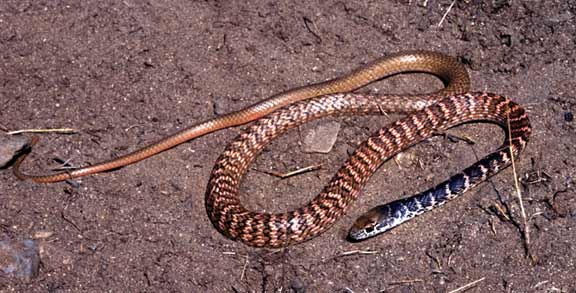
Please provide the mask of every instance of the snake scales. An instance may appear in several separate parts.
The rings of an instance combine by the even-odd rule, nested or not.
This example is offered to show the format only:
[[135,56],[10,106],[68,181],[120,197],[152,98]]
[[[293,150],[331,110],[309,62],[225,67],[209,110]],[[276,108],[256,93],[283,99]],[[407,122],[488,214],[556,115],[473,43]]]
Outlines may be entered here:
[[[291,90],[239,111],[200,123],[124,156],[87,167],[49,175],[30,175],[20,172],[20,166],[26,156],[21,156],[15,164],[14,171],[16,177],[42,183],[56,182],[114,169],[137,162],[189,140],[217,130],[246,123],[261,118],[229,145],[216,162],[210,178],[206,194],[206,208],[211,221],[218,231],[230,238],[255,247],[282,247],[308,240],[330,228],[348,209],[370,177],[384,161],[401,151],[441,131],[460,124],[475,121],[487,121],[501,126],[508,135],[501,148],[434,188],[411,197],[374,208],[358,219],[348,234],[352,240],[360,240],[383,232],[456,197],[510,165],[512,156],[517,157],[528,141],[531,129],[527,115],[523,108],[503,96],[484,93],[468,93],[469,79],[466,70],[453,58],[435,52],[415,51],[389,55],[340,78]],[[383,112],[411,114],[381,129],[360,146],[341,168],[321,193],[306,205],[296,210],[277,214],[258,213],[246,210],[239,200],[239,186],[251,163],[271,140],[292,128],[312,120],[327,116],[379,114]],[[348,93],[371,82],[393,74],[416,71],[434,74],[445,82],[446,87],[434,94],[409,96],[388,95],[384,96],[371,96]]]

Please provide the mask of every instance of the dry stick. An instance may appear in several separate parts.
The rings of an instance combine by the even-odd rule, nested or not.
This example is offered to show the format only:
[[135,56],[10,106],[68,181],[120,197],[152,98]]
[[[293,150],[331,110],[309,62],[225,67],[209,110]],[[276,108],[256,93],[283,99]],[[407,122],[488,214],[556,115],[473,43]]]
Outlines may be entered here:
[[397,158],[400,154],[397,154],[397,155],[393,157],[393,160],[397,166],[401,171],[402,167],[399,162]]
[[506,220],[511,222],[511,220],[510,218],[499,203],[498,205],[498,202],[495,202],[494,205],[493,205],[500,214],[500,215],[506,219]]
[[511,162],[513,173],[515,187],[523,221],[524,229],[523,234],[525,242],[525,247],[527,255],[528,256],[532,257],[530,250],[530,236],[529,238],[530,229],[528,224],[523,202],[521,191],[519,185],[519,183],[515,166],[514,154],[512,150],[512,145],[511,128],[510,123],[509,114],[507,114],[508,139],[510,143],[509,145],[511,157]]
[[492,216],[489,220],[491,228],[492,231],[495,236],[497,235],[497,233],[494,223],[493,219],[492,221]]
[[7,132],[8,135],[11,135],[25,133],[47,133],[51,132],[64,133],[76,133],[79,131],[78,130],[70,128],[58,128],[54,129],[26,129],[18,130]]
[[352,250],[354,251],[349,251],[341,253],[339,256],[343,256],[358,255],[368,255],[377,254],[378,252],[379,251],[361,250]]
[[485,278],[486,277],[482,277],[482,278],[475,281],[469,283],[456,289],[449,292],[450,293],[454,293],[461,292],[470,288],[474,286],[478,283],[484,280]]
[[324,164],[316,164],[318,165],[313,165],[309,166],[299,169],[285,173],[280,173],[272,171],[267,171],[255,169],[253,170],[263,173],[284,179],[290,177],[317,170],[321,169],[323,165]]
[[245,276],[246,271],[249,261],[248,256],[246,256],[245,259],[245,264],[244,264],[240,278],[240,280],[243,280]]
[[409,284],[419,282],[424,282],[424,280],[420,279],[413,279],[411,280],[405,280],[393,281],[386,284],[389,285],[396,285]]
[[456,2],[456,0],[454,0],[450,5],[447,10],[444,14],[437,26],[437,27],[441,27],[441,26],[448,14],[451,10]]
[[442,269],[442,265],[440,261],[437,257],[433,255],[428,251],[425,252],[427,256],[431,258],[436,263],[437,269],[436,271],[441,271]]
[[412,280],[404,280],[394,281],[387,283],[388,288],[386,288],[377,292],[382,293],[387,292],[393,288],[394,288],[401,285],[411,284],[419,282],[424,282],[424,280],[420,279],[414,279]]

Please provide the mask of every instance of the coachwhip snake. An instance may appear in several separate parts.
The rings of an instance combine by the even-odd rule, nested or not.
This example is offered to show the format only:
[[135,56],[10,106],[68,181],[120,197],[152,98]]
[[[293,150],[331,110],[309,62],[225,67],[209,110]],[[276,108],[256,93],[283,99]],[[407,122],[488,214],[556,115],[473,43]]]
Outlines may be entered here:
[[[485,93],[468,93],[469,79],[466,70],[453,58],[434,52],[415,51],[394,54],[382,58],[340,78],[287,91],[244,109],[197,124],[148,146],[121,157],[90,166],[50,175],[30,175],[20,172],[20,166],[26,156],[21,156],[13,167],[17,178],[42,183],[56,182],[119,168],[142,160],[194,138],[225,128],[243,124],[259,119],[228,146],[217,161],[211,175],[206,194],[206,208],[211,221],[218,231],[230,238],[255,247],[282,247],[308,240],[325,231],[346,212],[370,177],[382,163],[397,153],[437,133],[459,124],[474,121],[485,121],[499,124],[508,135],[501,148],[444,182],[429,190],[411,197],[374,208],[358,219],[350,231],[350,239],[360,240],[382,232],[456,197],[510,165],[512,156],[517,157],[527,143],[531,130],[528,118],[523,108],[504,97]],[[267,143],[293,127],[325,116],[378,114],[383,111],[390,113],[411,113],[404,118],[392,123],[378,131],[358,148],[319,195],[306,205],[296,210],[277,214],[258,213],[246,210],[239,200],[239,185],[250,165]],[[447,87],[433,94],[409,96],[390,95],[372,96],[347,93],[381,78],[403,72],[427,72],[435,75],[444,81]]]

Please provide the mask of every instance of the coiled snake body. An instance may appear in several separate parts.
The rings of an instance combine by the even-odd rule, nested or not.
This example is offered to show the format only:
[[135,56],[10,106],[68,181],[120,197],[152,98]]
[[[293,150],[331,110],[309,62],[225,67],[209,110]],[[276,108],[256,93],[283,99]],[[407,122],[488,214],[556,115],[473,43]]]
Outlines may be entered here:
[[[510,165],[512,157],[517,157],[527,143],[531,130],[528,118],[523,108],[503,96],[484,93],[468,93],[469,79],[465,69],[454,59],[438,53],[418,51],[390,55],[338,79],[296,89],[283,93],[248,108],[195,125],[149,146],[119,158],[91,166],[51,175],[27,175],[18,170],[25,156],[18,160],[13,169],[17,177],[42,183],[55,182],[109,170],[137,162],[196,137],[224,128],[249,122],[266,115],[251,126],[229,145],[217,161],[212,172],[206,193],[206,208],[211,221],[218,231],[230,238],[255,247],[282,247],[308,240],[330,228],[348,209],[370,177],[384,161],[401,151],[437,133],[459,124],[475,121],[495,122],[508,134],[501,148],[437,186],[417,195],[374,208],[357,220],[349,234],[351,240],[360,240],[383,232],[456,197]],[[381,129],[360,146],[341,168],[319,195],[306,205],[296,210],[277,214],[258,213],[246,210],[239,200],[239,186],[251,163],[271,140],[292,128],[312,120],[332,115],[354,115],[379,114],[383,112],[411,114]],[[414,71],[433,73],[444,81],[447,87],[435,94],[415,96],[372,96],[346,93],[391,74]]]

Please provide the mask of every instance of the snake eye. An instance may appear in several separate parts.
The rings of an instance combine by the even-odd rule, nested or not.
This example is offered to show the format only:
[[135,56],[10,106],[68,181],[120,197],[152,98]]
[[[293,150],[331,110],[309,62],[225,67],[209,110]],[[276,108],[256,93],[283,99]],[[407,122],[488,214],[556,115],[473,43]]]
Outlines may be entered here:
[[370,225],[364,228],[364,230],[367,231],[365,232],[369,234],[373,232],[375,227],[374,225]]

